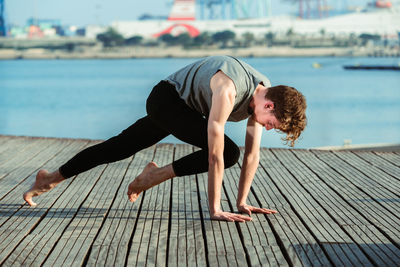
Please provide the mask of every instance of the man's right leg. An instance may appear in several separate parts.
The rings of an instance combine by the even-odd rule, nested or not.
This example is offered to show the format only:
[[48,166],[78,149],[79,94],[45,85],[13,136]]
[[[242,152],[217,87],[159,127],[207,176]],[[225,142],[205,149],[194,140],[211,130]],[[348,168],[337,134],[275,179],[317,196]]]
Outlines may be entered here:
[[[207,119],[200,114],[189,107],[179,96],[173,85],[166,82],[162,82],[154,88],[147,101],[146,107],[150,118],[161,128],[183,141],[201,148],[201,150],[190,154],[163,167],[159,168],[154,165],[149,164],[145,169],[128,187],[128,194],[130,201],[134,202],[138,198],[140,193],[156,185],[176,176],[180,176],[204,172],[208,170],[208,156]],[[239,157],[240,152],[238,147],[230,138],[225,135],[224,154],[224,159],[225,167],[229,167],[236,163]]]
[[[191,175],[208,171],[208,119],[198,112],[189,107],[180,97],[173,85],[164,82],[162,88],[155,88],[150,95],[147,101],[147,111],[150,117],[158,126],[182,141],[200,148],[199,150],[174,161],[172,164],[174,171],[177,176]],[[240,153],[238,146],[226,135],[224,137],[224,162],[225,168],[229,167],[237,163]]]
[[[183,141],[196,146],[202,149],[160,168],[153,163],[149,164],[142,173],[131,182],[128,188],[128,195],[131,202],[135,201],[139,196],[141,192],[178,175],[180,176],[208,171],[208,155],[207,120],[199,113],[190,108],[180,97],[173,85],[166,82],[160,82],[152,91],[147,100],[146,108],[149,116],[158,127],[171,134]],[[225,135],[224,156],[225,167],[229,167],[236,163],[240,152],[236,144]]]
[[[37,205],[32,201],[32,197],[38,196],[45,192],[47,192],[66,179],[102,164],[114,162],[128,157],[143,149],[155,144],[169,134],[156,125],[147,116],[140,119],[117,136],[111,138],[106,141],[83,150],[72,158],[55,172],[50,173],[45,170],[40,170],[36,177],[36,181],[28,191],[24,193],[23,197],[30,206]],[[148,170],[156,167],[155,163],[150,163],[145,170]]]

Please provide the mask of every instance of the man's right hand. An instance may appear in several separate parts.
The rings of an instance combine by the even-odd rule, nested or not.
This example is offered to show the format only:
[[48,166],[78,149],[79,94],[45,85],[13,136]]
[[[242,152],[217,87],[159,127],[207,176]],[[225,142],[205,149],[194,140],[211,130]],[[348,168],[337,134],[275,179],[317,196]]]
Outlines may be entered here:
[[218,212],[211,213],[211,219],[216,220],[220,220],[224,221],[235,222],[235,221],[240,222],[251,221],[252,219],[251,217],[239,214],[227,212],[220,211],[216,211]]

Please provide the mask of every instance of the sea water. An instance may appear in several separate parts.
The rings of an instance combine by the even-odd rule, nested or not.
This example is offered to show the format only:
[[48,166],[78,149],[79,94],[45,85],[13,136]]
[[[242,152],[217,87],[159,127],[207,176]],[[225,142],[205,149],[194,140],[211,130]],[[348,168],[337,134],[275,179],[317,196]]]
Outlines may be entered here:
[[[145,115],[145,101],[153,86],[160,80],[182,67],[196,60],[192,58],[179,59],[167,58],[168,59],[74,60],[0,60],[0,134],[9,135],[105,139],[117,134],[140,118]],[[273,85],[284,84],[296,87],[306,96],[308,107],[307,111],[308,125],[295,147],[310,148],[324,146],[341,145],[345,142],[355,144],[386,143],[400,143],[400,72],[388,71],[345,70],[342,65],[357,64],[398,64],[398,58],[348,58],[314,57],[312,58],[246,58],[242,59],[266,75]],[[244,145],[246,121],[236,123],[227,123],[226,132],[238,145]],[[286,147],[280,139],[283,135],[273,130],[263,132],[262,147]],[[162,141],[176,143],[180,141],[172,137],[168,137]],[[320,68],[313,68],[318,63]]]

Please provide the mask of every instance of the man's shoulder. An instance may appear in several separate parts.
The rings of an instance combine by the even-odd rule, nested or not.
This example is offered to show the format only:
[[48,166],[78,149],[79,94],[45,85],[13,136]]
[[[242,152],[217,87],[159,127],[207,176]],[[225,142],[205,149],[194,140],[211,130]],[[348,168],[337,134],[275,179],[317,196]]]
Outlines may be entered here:
[[205,58],[202,60],[200,61],[211,62],[221,62],[232,63],[236,63],[243,62],[238,59],[232,56],[226,55],[215,55],[213,56],[209,56]]
[[231,78],[222,71],[217,71],[212,77],[210,81],[210,87],[213,92],[215,92],[215,90],[220,90],[233,95],[233,98],[236,94],[236,90],[234,82]]

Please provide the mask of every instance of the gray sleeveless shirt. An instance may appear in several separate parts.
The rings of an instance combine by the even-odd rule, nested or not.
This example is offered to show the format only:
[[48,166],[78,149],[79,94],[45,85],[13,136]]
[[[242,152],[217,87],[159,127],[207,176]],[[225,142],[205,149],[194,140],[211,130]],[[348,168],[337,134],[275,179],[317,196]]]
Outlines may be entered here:
[[212,98],[212,91],[210,87],[210,81],[213,75],[220,70],[230,78],[234,82],[236,90],[236,95],[234,107],[227,121],[239,121],[247,118],[251,115],[249,112],[249,105],[256,87],[261,83],[267,87],[271,87],[270,80],[246,63],[233,57],[227,56],[211,56],[195,62],[179,70],[166,78],[165,80],[174,85],[181,98],[193,109],[208,117],[211,108]]

